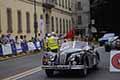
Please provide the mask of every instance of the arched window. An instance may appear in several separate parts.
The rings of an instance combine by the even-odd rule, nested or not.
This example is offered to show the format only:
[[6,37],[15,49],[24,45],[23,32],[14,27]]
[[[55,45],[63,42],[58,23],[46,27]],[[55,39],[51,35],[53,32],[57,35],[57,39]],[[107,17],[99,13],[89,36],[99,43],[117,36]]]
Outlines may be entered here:
[[8,33],[12,33],[13,32],[12,25],[12,12],[11,8],[7,8],[7,24],[8,28],[7,31]]
[[65,20],[63,18],[63,33],[65,33]]
[[53,33],[54,31],[54,17],[52,15],[51,20],[51,26]]
[[65,3],[64,5],[64,0],[62,0],[62,5],[63,9],[64,7]]
[[27,27],[26,32],[29,33],[31,32],[30,27],[30,13],[28,12],[26,12],[26,29]]
[[22,15],[20,10],[17,11],[18,21],[18,33],[22,33]]
[[60,33],[62,33],[62,21],[60,17]]
[[58,18],[56,16],[56,31],[58,34]]
[[68,32],[68,20],[66,20],[66,32]]

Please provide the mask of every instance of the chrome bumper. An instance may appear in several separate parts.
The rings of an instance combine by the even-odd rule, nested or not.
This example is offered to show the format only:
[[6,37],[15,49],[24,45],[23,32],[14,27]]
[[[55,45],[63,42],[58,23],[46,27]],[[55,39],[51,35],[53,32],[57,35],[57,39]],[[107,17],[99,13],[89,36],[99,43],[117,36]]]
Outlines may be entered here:
[[41,67],[43,68],[41,69],[50,69],[59,70],[63,70],[76,69],[84,69],[86,67],[83,65],[55,65],[51,66],[47,65],[49,66],[45,65]]

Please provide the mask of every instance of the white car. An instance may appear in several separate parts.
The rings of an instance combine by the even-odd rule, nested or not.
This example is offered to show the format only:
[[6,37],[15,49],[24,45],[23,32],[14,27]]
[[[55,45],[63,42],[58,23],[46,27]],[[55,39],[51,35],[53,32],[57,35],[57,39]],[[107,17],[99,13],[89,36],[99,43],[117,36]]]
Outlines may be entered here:
[[109,44],[110,43],[116,39],[117,38],[119,37],[114,35],[116,34],[114,33],[105,33],[107,34],[103,34],[105,35],[98,40],[101,46],[102,45]]

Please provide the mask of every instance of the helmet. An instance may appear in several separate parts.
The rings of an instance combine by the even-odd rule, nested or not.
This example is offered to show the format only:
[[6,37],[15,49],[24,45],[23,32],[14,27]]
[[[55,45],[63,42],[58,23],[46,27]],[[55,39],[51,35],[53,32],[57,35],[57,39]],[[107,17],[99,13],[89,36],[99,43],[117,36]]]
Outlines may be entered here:
[[54,32],[52,32],[51,35],[56,35],[56,33]]
[[47,36],[50,37],[51,35],[49,32]]
[[52,31],[51,36],[56,36],[56,34],[57,33],[53,32]]

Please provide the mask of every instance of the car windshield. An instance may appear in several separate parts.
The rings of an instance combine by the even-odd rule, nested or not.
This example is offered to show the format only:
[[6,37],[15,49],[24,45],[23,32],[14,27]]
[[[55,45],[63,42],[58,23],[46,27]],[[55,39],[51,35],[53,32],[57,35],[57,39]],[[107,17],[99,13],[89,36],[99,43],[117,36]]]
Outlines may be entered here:
[[73,42],[71,41],[63,43],[62,44],[60,50],[63,50],[68,49],[73,47]]
[[77,41],[68,41],[70,42],[63,43],[61,46],[60,50],[63,50],[72,48],[76,48],[83,49],[86,45],[87,47],[87,42]]
[[78,48],[82,49],[88,45],[87,42],[77,41],[76,40],[74,48]]

